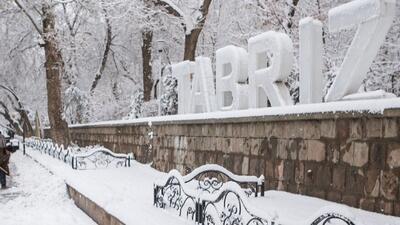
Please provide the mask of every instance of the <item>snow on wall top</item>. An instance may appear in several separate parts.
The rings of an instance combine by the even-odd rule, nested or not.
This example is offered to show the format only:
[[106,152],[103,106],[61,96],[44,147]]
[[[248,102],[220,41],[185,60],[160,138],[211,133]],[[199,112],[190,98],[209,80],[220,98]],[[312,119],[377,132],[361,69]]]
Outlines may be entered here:
[[150,122],[169,122],[201,120],[224,119],[232,119],[253,117],[272,116],[277,116],[298,115],[314,113],[345,113],[347,112],[360,113],[383,114],[384,110],[389,109],[400,109],[400,98],[393,98],[389,99],[381,99],[350,101],[342,101],[326,103],[310,104],[304,104],[292,106],[274,107],[252,109],[233,111],[217,112],[193,114],[189,114],[165,116],[149,117],[130,120],[124,120],[106,121],[83,124],[70,125],[70,127],[74,128],[90,126],[99,126],[122,125],[144,123],[148,124]]

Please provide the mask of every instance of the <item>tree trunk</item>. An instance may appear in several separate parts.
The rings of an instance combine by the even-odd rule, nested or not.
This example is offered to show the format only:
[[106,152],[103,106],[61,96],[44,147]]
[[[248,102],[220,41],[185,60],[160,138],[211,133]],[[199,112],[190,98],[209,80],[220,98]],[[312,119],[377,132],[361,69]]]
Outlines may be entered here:
[[68,146],[70,142],[69,132],[67,123],[63,117],[63,108],[61,94],[61,79],[64,72],[64,64],[60,50],[58,48],[58,42],[56,38],[55,21],[56,19],[53,10],[50,5],[46,4],[42,5],[43,18],[42,22],[43,28],[43,33],[45,57],[46,80],[48,103],[48,116],[50,124],[50,133],[52,138],[56,143]]
[[192,31],[190,34],[185,35],[185,39],[184,56],[184,60],[188,60],[193,61],[195,60],[195,57],[198,39],[200,34],[202,30],[202,28],[197,28],[193,30]]
[[209,12],[209,8],[212,2],[212,0],[204,0],[202,5],[201,5],[199,10],[201,13],[201,18],[198,22],[196,26],[190,33],[185,35],[185,43],[184,56],[184,60],[189,60],[194,61],[195,59],[197,45],[199,36],[203,29]]
[[151,94],[153,86],[154,80],[153,82],[152,71],[151,59],[152,57],[152,48],[153,32],[148,30],[146,30],[142,32],[142,56],[143,78],[143,89],[144,101],[146,102],[151,100]]

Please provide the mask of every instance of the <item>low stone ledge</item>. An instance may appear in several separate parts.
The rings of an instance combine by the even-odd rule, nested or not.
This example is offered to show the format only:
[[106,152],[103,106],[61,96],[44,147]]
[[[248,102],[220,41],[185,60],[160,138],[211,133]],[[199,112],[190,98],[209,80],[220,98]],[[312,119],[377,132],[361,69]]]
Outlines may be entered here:
[[99,225],[126,225],[122,222],[117,218],[109,213],[101,207],[91,200],[85,196],[69,185],[67,183],[67,191],[70,197],[79,208],[84,212]]

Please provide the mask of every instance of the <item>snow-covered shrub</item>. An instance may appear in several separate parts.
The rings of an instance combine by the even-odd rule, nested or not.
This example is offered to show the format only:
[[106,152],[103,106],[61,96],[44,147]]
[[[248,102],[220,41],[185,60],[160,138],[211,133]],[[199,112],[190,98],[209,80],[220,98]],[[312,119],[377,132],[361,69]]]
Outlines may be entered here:
[[163,79],[162,82],[164,88],[164,92],[161,97],[160,101],[161,115],[170,115],[177,114],[178,106],[177,84],[177,79],[171,75],[167,74]]
[[124,119],[133,119],[142,117],[142,112],[144,100],[143,90],[137,90],[133,96],[133,100],[130,107],[130,112],[126,118]]
[[67,120],[67,122],[71,124],[88,122],[90,117],[90,112],[89,101],[86,93],[75,86],[69,86],[65,91],[64,112],[64,116]]

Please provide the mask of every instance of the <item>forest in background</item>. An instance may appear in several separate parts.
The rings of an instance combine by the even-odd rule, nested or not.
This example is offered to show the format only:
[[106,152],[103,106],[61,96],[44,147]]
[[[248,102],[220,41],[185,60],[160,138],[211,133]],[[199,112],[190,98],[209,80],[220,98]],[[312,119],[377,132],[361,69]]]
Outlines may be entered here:
[[[299,19],[311,16],[323,22],[323,32],[325,93],[331,84],[355,33],[355,29],[334,33],[329,32],[327,26],[328,10],[350,0],[265,0],[1,0],[0,5],[0,83],[3,87],[0,96],[0,123],[18,129],[29,121],[33,125],[36,113],[43,125],[54,127],[55,139],[64,139],[61,131],[71,124],[148,116],[175,114],[177,106],[176,79],[170,75],[169,65],[185,60],[191,60],[200,55],[210,57],[215,64],[215,50],[228,45],[235,45],[247,49],[247,40],[251,37],[270,30],[283,32],[289,35],[293,41],[295,53],[295,65],[287,82],[293,101],[298,102],[298,35]],[[367,91],[382,89],[400,97],[400,4],[397,0],[396,18],[370,70],[362,88]]]

